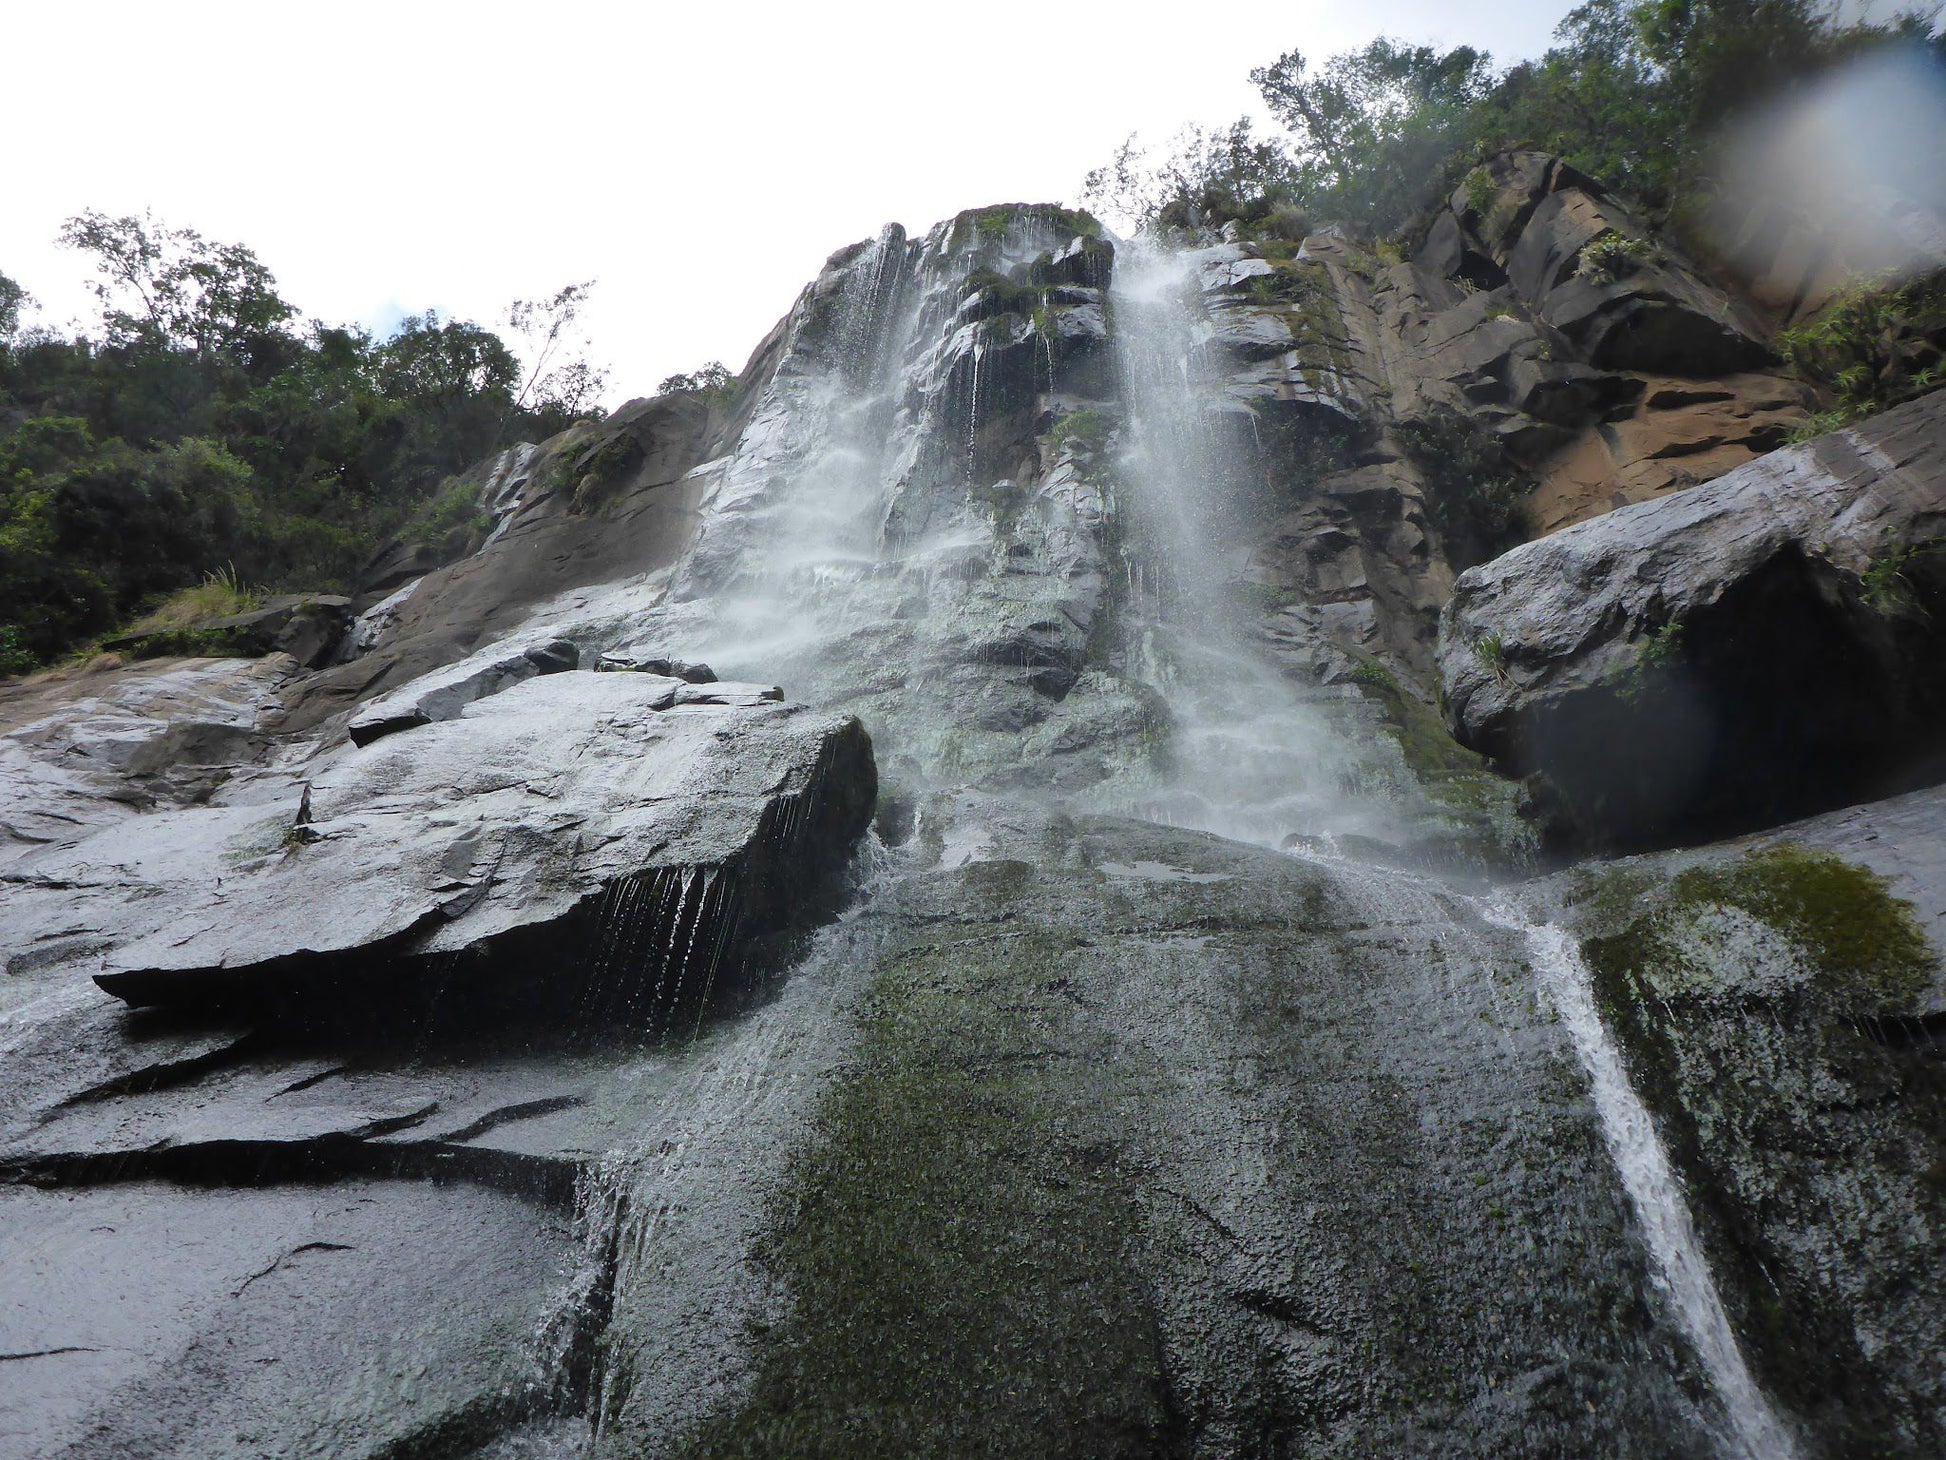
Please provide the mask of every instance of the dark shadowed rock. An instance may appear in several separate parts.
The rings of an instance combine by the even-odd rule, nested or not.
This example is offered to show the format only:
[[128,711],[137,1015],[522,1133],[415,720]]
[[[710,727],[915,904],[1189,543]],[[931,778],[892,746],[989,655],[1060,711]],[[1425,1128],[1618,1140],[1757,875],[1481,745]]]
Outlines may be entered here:
[[1448,720],[1456,737],[1519,776],[1540,771],[1561,791],[1587,834],[1631,839],[1812,809],[1908,771],[1946,741],[1946,633],[1936,609],[1946,588],[1946,394],[1935,394],[1856,427],[1754,461],[1705,486],[1580,523],[1463,574],[1442,619],[1439,656]]
[[693,684],[708,684],[716,681],[717,676],[708,664],[690,663],[679,659],[622,652],[605,652],[600,655],[594,668],[599,672],[640,672],[681,679]]
[[321,668],[334,660],[351,620],[351,600],[341,595],[281,595],[246,613],[199,620],[188,627],[127,635],[103,641],[103,648],[139,658],[191,654],[256,657],[280,652],[288,654],[307,670]]

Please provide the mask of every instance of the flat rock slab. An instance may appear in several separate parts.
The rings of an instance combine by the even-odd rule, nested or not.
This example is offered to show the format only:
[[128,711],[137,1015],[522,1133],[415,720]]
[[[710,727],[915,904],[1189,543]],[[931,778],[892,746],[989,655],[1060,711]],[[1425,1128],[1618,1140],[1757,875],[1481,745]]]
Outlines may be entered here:
[[1730,830],[1805,813],[1878,788],[1877,778],[1938,751],[1946,640],[1936,608],[1946,603],[1946,393],[1935,393],[1861,425],[1770,454],[1680,495],[1617,510],[1524,545],[1462,575],[1441,620],[1439,658],[1448,722],[1458,740],[1520,775],[1541,771],[1562,791],[1585,832],[1639,843],[1679,829]]
[[447,956],[495,949],[515,935],[540,935],[496,967],[532,989],[654,977],[669,955],[700,965],[725,953],[739,936],[788,923],[803,898],[839,870],[870,815],[876,791],[868,738],[855,720],[770,702],[670,706],[670,682],[644,675],[566,672],[530,679],[439,721],[324,761],[300,796],[269,804],[158,812],[19,860],[0,879],[0,918],[21,943],[66,946],[103,987],[134,1004],[243,1002],[320,992],[345,980],[388,990],[409,965],[428,972],[432,963],[477,987],[483,962]]
[[204,1192],[149,1182],[69,1193],[13,1187],[0,1195],[0,1266],[9,1275],[0,1324],[7,1379],[0,1387],[0,1460],[134,1456],[196,1460],[434,1453],[426,1445],[485,1436],[541,1396],[535,1335],[557,1318],[574,1252],[566,1222],[501,1192],[431,1183],[356,1182]]
[[350,718],[346,729],[353,743],[362,747],[388,734],[456,717],[470,703],[491,696],[533,677],[577,669],[580,655],[571,641],[553,640],[524,647],[498,645],[418,678],[397,691],[373,701]]

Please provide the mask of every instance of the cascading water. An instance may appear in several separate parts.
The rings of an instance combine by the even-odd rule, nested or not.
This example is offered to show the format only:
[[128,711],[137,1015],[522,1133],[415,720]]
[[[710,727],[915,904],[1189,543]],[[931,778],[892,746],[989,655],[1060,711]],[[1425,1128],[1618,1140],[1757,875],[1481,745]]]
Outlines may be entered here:
[[[1248,529],[1247,410],[1224,397],[1206,360],[1192,260],[1144,242],[1120,247],[1109,297],[1111,371],[1093,399],[1121,421],[1103,473],[1048,426],[1087,407],[1089,392],[1064,377],[1043,319],[1025,337],[1032,383],[1004,362],[1019,328],[987,313],[972,276],[1036,268],[1063,239],[1029,217],[1001,237],[941,228],[916,245],[891,228],[800,301],[790,347],[730,456],[700,468],[712,477],[695,546],[658,605],[631,589],[590,636],[705,659],[730,676],[788,683],[795,697],[860,713],[876,738],[881,765],[913,792],[991,784],[1048,808],[1110,811],[1311,856],[1343,834],[1409,842],[1426,806],[1391,742],[1357,727],[1358,711],[1294,680],[1253,637],[1229,557]],[[593,1401],[598,1433],[634,1434],[695,1419],[714,1390],[685,1390],[700,1361],[677,1353],[696,1292],[723,1294],[749,1279],[741,1254],[756,1214],[685,1215],[722,1160],[736,1160],[734,1129],[761,1116],[776,1147],[802,1115],[809,1062],[833,1058],[858,989],[844,972],[851,934],[838,930],[793,975],[785,998],[670,1067],[690,1071],[679,1108],[694,1129],[663,1125],[605,1163],[583,1206],[589,1244],[614,1275],[598,1284],[612,1308]],[[1522,934],[1592,1081],[1610,1152],[1634,1203],[1675,1318],[1722,1400],[1739,1460],[1796,1453],[1744,1364],[1653,1129],[1594,1013],[1565,932],[1508,923]],[[1480,968],[1490,961],[1447,905],[1398,873],[1352,865],[1345,875],[1360,897],[1430,927]],[[619,893],[617,957],[638,957],[628,932],[642,908],[696,903],[688,888]],[[938,866],[977,860],[989,839],[972,811],[941,830]],[[990,435],[1005,408],[1037,421],[1030,443]],[[1092,738],[1100,753],[1071,773],[1058,752]],[[671,1263],[715,1263],[671,1296]],[[735,1369],[718,1327],[699,1365]],[[1038,458],[1021,481],[1008,476],[1008,450]],[[680,976],[692,950],[671,947],[660,956]]]
[[1587,1076],[1607,1144],[1644,1233],[1668,1307],[1705,1368],[1727,1423],[1727,1443],[1738,1460],[1790,1460],[1799,1453],[1796,1441],[1749,1371],[1697,1236],[1683,1188],[1656,1133],[1652,1117],[1629,1082],[1620,1051],[1600,1019],[1589,974],[1571,934],[1560,927],[1530,922],[1515,902],[1503,900],[1485,906],[1488,918],[1523,936],[1539,981],[1568,1031]]
[[[1234,472],[1215,424],[1224,404],[1201,384],[1192,275],[1184,257],[1140,240],[1120,253],[1112,295],[1128,437],[1121,465],[1136,552],[1130,605],[1141,677],[1168,699],[1179,740],[1172,771],[1153,795],[1127,808],[1135,815],[1272,846],[1348,830],[1370,833],[1393,821],[1370,793],[1379,779],[1355,745],[1234,629],[1238,614],[1223,598],[1224,568],[1219,556]],[[1528,924],[1507,902],[1484,908],[1490,919],[1524,935],[1543,986],[1565,1022],[1589,1078],[1609,1150],[1647,1237],[1655,1268],[1675,1319],[1702,1362],[1725,1413],[1728,1446],[1740,1460],[1787,1460],[1798,1453],[1794,1439],[1749,1372],[1698,1241],[1681,1186],[1596,1010],[1573,938],[1561,928]]]
[[1138,816],[1277,848],[1291,838],[1326,838],[1339,833],[1397,837],[1406,780],[1377,743],[1358,743],[1276,665],[1239,625],[1251,618],[1222,556],[1241,513],[1239,448],[1221,425],[1248,422],[1248,415],[1208,386],[1198,336],[1194,273],[1185,257],[1140,239],[1120,250],[1112,288],[1115,339],[1126,417],[1119,471],[1127,513],[1131,670],[1167,701],[1174,738],[1169,765],[1147,792],[1134,794],[1122,808]]

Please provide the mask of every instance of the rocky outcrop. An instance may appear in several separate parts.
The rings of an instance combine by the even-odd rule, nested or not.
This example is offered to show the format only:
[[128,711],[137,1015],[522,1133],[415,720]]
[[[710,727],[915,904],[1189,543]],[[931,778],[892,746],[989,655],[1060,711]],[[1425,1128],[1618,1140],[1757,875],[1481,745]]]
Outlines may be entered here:
[[130,633],[103,641],[102,649],[139,658],[191,655],[221,657],[287,654],[305,669],[320,669],[338,657],[351,619],[351,599],[336,594],[276,595],[249,612],[196,620],[182,627]]
[[[376,562],[337,663],[307,671],[289,656],[77,668],[0,690],[0,1178],[2,1455],[470,1457],[887,1451],[1129,1454],[1716,1454],[1715,1396],[1652,1264],[1566,1030],[1530,973],[1531,941],[1464,894],[1390,866],[1479,860],[1511,797],[1433,725],[1433,622],[1461,563],[1504,545],[1508,496],[1560,450],[1615,437],[1618,467],[1667,459],[1630,424],[1657,412],[1713,471],[1774,418],[1762,370],[1741,371],[1728,400],[1665,356],[1686,340],[1735,353],[1738,326],[1686,264],[1632,255],[1598,288],[1569,259],[1636,225],[1545,158],[1490,174],[1509,219],[1452,217],[1457,259],[1401,261],[1337,232],[1251,242],[1237,227],[1171,258],[1116,244],[1083,214],[1010,204],[841,249],[726,390],[662,396],[479,465],[473,522]],[[1922,1456],[1934,1228],[1887,1222],[1872,1246],[1815,1203],[1781,1200],[1714,1252],[1742,1328],[1765,1322],[1764,1280],[1838,1260],[1883,1263],[1889,1332],[1913,1357],[1822,1370],[1805,1422],[1846,1438],[1902,1405],[1887,1451]],[[1926,1165],[1905,1116],[1792,1110],[1791,1150],[1827,1203],[1905,1218]],[[1897,516],[1832,507],[1818,572],[1885,612],[1898,654],[1925,641],[1931,560],[1869,558]],[[1677,1152],[1708,1222],[1789,1180],[1748,1137],[1778,1106]],[[1931,437],[1864,432],[1789,458],[1820,501],[1898,481]],[[1699,593],[1684,639],[1665,628],[1689,532],[1644,547],[1661,595],[1605,578],[1664,663],[1732,594]],[[1765,1077],[1768,1057],[1720,1019],[1653,1103],[1665,1122],[1700,1107],[1697,1048]],[[1937,1012],[1910,1002],[1818,1006],[1886,1050]],[[1875,1278],[1785,1304],[1825,1341],[1871,1298]],[[1785,1024],[1811,977],[1796,956],[1756,996]],[[1787,1411],[1792,1342],[1745,1336]],[[1861,1060],[1821,1070],[1867,1103],[1886,1086]],[[1724,509],[1731,539],[1777,545],[1769,517]],[[1868,1145],[1854,1188],[1819,1141]],[[857,847],[884,769],[877,835]]]
[[1946,896],[1946,794],[1935,788],[1801,822],[1732,844],[1582,868],[1553,881],[1594,975],[1605,1015],[1627,1048],[1631,1076],[1652,1110],[1698,1208],[1699,1226],[1760,1376],[1806,1425],[1818,1453],[1935,1454],[1946,1442],[1946,1383],[1931,1354],[1946,1289],[1937,1255],[1946,1248],[1946,1189],[1937,1178],[1946,1157],[1946,968],[1938,953]]
[[555,640],[522,648],[501,643],[421,677],[401,689],[367,703],[346,723],[349,737],[355,745],[364,746],[387,734],[457,717],[467,705],[540,674],[558,673],[579,668],[579,651],[569,640]]
[[1561,792],[1584,834],[1632,839],[1727,823],[1772,821],[1895,779],[1940,750],[1946,646],[1937,612],[1946,583],[1946,395],[1932,395],[1848,430],[1780,451],[1670,499],[1620,510],[1525,545],[1461,576],[1441,623],[1440,660],[1447,717],[1455,737],[1519,775],[1541,772]]
[[285,654],[258,659],[160,659],[121,666],[105,655],[85,666],[0,686],[0,862],[154,810],[201,805],[228,788],[242,788],[264,774],[279,750],[275,731],[286,691],[299,676],[299,666]]
[[702,485],[689,472],[703,461],[722,424],[720,407],[691,392],[631,402],[601,424],[582,423],[540,448],[520,445],[497,455],[475,473],[494,524],[479,547],[458,557],[403,545],[374,564],[355,607],[365,616],[352,633],[354,656],[292,687],[282,727],[304,733],[340,720],[360,703],[461,658],[518,630],[539,605],[596,582],[651,573],[669,567],[686,547]]
[[76,966],[131,1004],[317,1005],[353,996],[413,1005],[434,978],[464,976],[463,990],[447,988],[469,1017],[512,1004],[562,1015],[599,1005],[654,1023],[682,998],[705,999],[720,962],[734,963],[748,937],[786,925],[834,881],[872,810],[875,786],[869,743],[857,723],[655,676],[559,672],[513,685],[370,747],[316,764],[285,797],[156,814],[16,859],[0,883],[0,916],[47,977]]

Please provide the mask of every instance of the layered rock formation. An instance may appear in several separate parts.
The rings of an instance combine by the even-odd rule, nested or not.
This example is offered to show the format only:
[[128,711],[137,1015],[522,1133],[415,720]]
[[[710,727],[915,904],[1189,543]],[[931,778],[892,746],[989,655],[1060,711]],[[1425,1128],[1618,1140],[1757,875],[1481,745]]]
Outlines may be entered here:
[[[659,396],[477,467],[484,530],[380,558],[332,655],[145,661],[0,687],[3,1144],[0,1455],[479,1457],[675,1454],[1720,1455],[1745,1430],[1648,1234],[1688,1211],[1672,1183],[1649,1212],[1613,1162],[1614,1134],[1516,916],[1393,862],[1501,867],[1524,850],[1508,789],[1437,731],[1437,681],[1464,738],[1519,771],[1527,720],[1618,688],[1649,639],[1730,665],[1748,636],[1709,627],[1749,579],[1818,630],[1820,665],[1905,686],[1900,735],[1925,723],[1929,615],[1931,406],[1686,487],[1767,447],[1802,412],[1755,319],[1585,177],[1521,153],[1469,179],[1407,262],[1328,230],[1300,242],[1207,235],[1171,251],[1115,243],[1082,214],[1006,205],[840,250],[727,390]],[[1933,1046],[1938,1000],[1929,802],[1858,813],[1902,849],[1891,861],[1833,822],[1789,833],[1893,876],[1889,889],[1830,874],[1897,925],[1891,956],[1830,906],[1787,908],[1725,848],[1665,904],[1687,861],[1524,890],[1587,940],[1593,990],[1692,1191],[1701,1241],[1775,1427],[1811,1453],[1937,1451]],[[1571,471],[1560,521],[1655,496],[1505,555],[1510,501]],[[1773,654],[1739,684],[1779,705]],[[1729,1100],[1708,1075],[1727,1064],[1753,1093]]]

